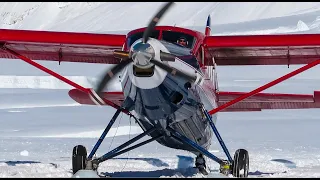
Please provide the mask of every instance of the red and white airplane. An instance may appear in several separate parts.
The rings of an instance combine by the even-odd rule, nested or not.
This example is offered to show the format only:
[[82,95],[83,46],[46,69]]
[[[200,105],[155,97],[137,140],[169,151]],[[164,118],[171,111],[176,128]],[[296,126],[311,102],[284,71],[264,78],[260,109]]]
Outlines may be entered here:
[[[78,145],[73,148],[73,174],[80,170],[97,170],[99,163],[155,140],[159,143],[170,148],[180,149],[192,152],[197,156],[195,165],[202,173],[206,173],[205,157],[210,158],[220,164],[220,172],[224,174],[231,174],[236,177],[247,177],[249,169],[249,156],[247,151],[243,149],[237,150],[232,158],[215,126],[218,112],[259,111],[266,109],[287,109],[320,108],[320,91],[315,91],[313,95],[297,94],[261,93],[263,91],[319,64],[320,60],[320,34],[270,35],[216,36],[210,35],[210,15],[204,33],[178,27],[166,26],[156,26],[162,16],[172,4],[171,2],[165,5],[152,19],[147,27],[134,30],[125,35],[38,31],[0,29],[0,58],[13,59],[20,59],[74,87],[69,93],[70,97],[80,104],[104,105],[116,108],[116,112],[98,141],[88,156],[85,147]],[[249,92],[223,92],[218,90],[217,74],[215,70],[217,66],[291,65],[303,64],[304,66],[275,80]],[[84,87],[54,72],[33,60],[57,61],[59,64],[65,62],[114,64],[114,67],[108,70],[95,89]],[[118,147],[98,158],[94,158],[94,155],[121,111],[134,118],[144,132]],[[208,151],[214,133],[227,156],[226,160],[218,158]],[[122,92],[107,92],[105,87],[111,78],[121,78]],[[127,147],[146,135],[151,136],[149,140]]]

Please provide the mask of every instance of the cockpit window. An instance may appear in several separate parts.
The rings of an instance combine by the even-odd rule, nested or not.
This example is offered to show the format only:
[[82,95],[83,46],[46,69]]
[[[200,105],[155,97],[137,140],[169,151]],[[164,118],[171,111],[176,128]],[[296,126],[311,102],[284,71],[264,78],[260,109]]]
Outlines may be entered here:
[[168,31],[163,31],[162,34],[162,39],[165,41],[180,45],[181,46],[186,47],[191,49],[193,46],[195,39],[193,36],[180,32]]
[[[142,38],[144,32],[139,32],[135,34],[134,34],[129,37],[128,36],[127,45],[129,47],[136,41],[141,38]],[[150,37],[153,38],[158,39],[159,35],[159,30],[155,30],[154,32],[153,30]]]
[[194,55],[192,55],[191,50],[189,48],[178,46],[174,43],[167,42],[163,40],[161,40],[161,43],[167,48],[170,53],[176,56],[183,61],[194,67],[195,69],[200,70],[200,67],[198,61]]
[[[180,59],[192,66],[198,70],[200,69],[199,64],[196,58],[191,52],[196,40],[197,39],[192,36],[181,32],[167,31],[162,31],[162,38],[160,41],[166,48],[170,53],[176,56]],[[138,32],[128,37],[127,42],[127,47],[129,48],[136,41],[141,38],[142,38],[144,32]],[[159,35],[159,30],[154,30],[151,35],[152,38],[158,39]]]

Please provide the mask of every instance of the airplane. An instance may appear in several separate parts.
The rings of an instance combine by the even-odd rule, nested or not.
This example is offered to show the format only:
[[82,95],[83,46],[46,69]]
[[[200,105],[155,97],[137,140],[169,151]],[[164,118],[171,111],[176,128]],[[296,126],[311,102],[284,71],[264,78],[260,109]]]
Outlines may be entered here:
[[[180,27],[170,26],[156,26],[161,18],[174,3],[170,2],[165,4],[151,20],[147,27],[132,30],[127,35],[115,34],[104,34],[5,29],[0,29],[0,58],[13,59],[20,59],[70,85],[75,88],[69,91],[69,96],[78,103],[87,105],[110,106],[117,110],[88,156],[86,148],[82,145],[74,146],[72,154],[72,170],[74,175],[82,170],[97,171],[99,164],[110,159],[154,141],[166,147],[188,151],[195,154],[195,167],[203,174],[208,175],[205,159],[209,158],[220,164],[219,172],[224,175],[236,177],[248,177],[249,167],[249,152],[244,149],[237,149],[232,158],[216,126],[218,112],[229,112],[260,111],[268,109],[291,109],[320,108],[320,91],[314,91],[313,95],[301,94],[263,93],[263,91],[311,68],[320,63],[320,34],[249,35],[213,36],[211,32],[211,19],[209,14],[204,33]],[[287,74],[249,92],[219,91],[216,68],[220,66],[256,66],[259,65],[304,65]],[[38,60],[64,62],[112,64],[112,68],[108,69],[95,88],[86,88],[39,64]],[[144,132],[138,135],[107,153],[99,157],[95,156],[96,152],[120,113],[124,113],[133,118]],[[226,156],[225,160],[216,156],[208,151],[215,135]],[[107,91],[108,83],[114,78],[120,78],[122,91],[118,92]],[[148,140],[131,145],[146,136],[151,136]]]

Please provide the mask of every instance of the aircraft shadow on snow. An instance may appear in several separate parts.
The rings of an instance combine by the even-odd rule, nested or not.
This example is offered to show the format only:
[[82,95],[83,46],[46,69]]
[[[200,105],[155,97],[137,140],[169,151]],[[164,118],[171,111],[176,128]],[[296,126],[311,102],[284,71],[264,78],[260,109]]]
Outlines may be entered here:
[[21,164],[37,164],[42,162],[36,161],[29,161],[25,160],[27,161],[0,161],[0,163],[5,163],[9,166],[15,166]]
[[197,172],[195,168],[191,167],[190,168],[184,169],[168,169],[166,168],[161,170],[147,171],[126,171],[110,173],[106,172],[100,173],[105,176],[118,177],[155,177],[168,176],[172,176],[181,175],[185,177],[190,177],[194,176]]
[[[178,155],[178,161],[177,168],[175,169],[170,169],[166,168],[161,170],[147,171],[122,171],[111,173],[106,172],[102,172],[101,175],[105,176],[118,177],[153,177],[170,176],[181,175],[185,177],[189,177],[194,176],[197,172],[197,170],[192,167],[193,165],[193,160],[194,158],[186,156],[182,156]],[[114,158],[112,159],[128,160],[126,159],[133,160],[139,160],[144,161],[154,166],[159,167],[169,167],[169,164],[168,164],[160,159],[156,158]]]
[[[102,176],[119,177],[152,177],[171,176],[175,176],[177,175],[187,177],[191,177],[198,173],[196,169],[192,167],[195,159],[189,156],[185,156],[177,155],[178,159],[177,169],[170,169],[166,168],[162,170],[146,171],[122,171],[110,173],[106,172],[102,172],[101,174]],[[152,165],[158,167],[169,167],[169,166],[165,161],[164,163],[161,159],[155,158],[114,158],[112,159],[127,160],[139,160],[147,162]],[[296,166],[294,162],[284,159],[273,159],[270,161],[282,163],[287,167],[291,169],[292,168],[296,168]],[[281,172],[266,172],[257,171],[253,172],[249,172],[248,176],[256,176],[271,175],[279,173],[287,173],[287,171]],[[219,172],[214,170],[213,170],[212,172]]]
[[[26,160],[24,161],[0,161],[0,163],[5,163],[9,166],[14,166],[24,164],[38,164],[43,162],[35,161],[30,161]],[[58,165],[54,163],[48,163],[51,165],[55,167],[56,169],[58,166]]]
[[154,166],[159,167],[169,167],[169,163],[168,165],[167,163],[162,161],[161,159],[153,158],[114,158],[112,159],[125,160],[137,160],[144,161]]

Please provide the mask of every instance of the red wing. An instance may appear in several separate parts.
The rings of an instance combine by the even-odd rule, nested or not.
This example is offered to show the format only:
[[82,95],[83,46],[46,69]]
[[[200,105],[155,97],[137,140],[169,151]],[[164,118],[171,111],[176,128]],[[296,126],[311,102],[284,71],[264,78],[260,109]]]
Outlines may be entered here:
[[204,39],[205,49],[206,53],[205,54],[206,60],[205,65],[212,66],[213,64],[212,58],[214,58],[215,63],[218,65],[276,65],[299,64],[306,64],[320,58],[320,34],[287,34],[285,35],[254,35],[232,36],[209,36]]
[[[39,31],[17,30],[0,29],[0,45],[4,45],[10,49],[15,51],[33,60],[46,60],[51,61],[72,62],[98,63],[111,64],[117,64],[118,60],[113,57],[113,50],[121,50],[126,38],[126,35],[104,34],[76,33],[68,32],[59,32]],[[1,49],[0,48],[0,58],[18,59],[14,56]]]
[[[293,109],[316,108],[320,108],[320,91],[314,91],[314,95],[294,94],[285,94],[263,93],[259,93],[246,99],[235,104],[224,110],[224,112],[233,111],[260,111],[264,109]],[[217,94],[218,102],[218,106],[220,106],[227,102],[232,100],[246,93],[247,92],[219,92]]]

